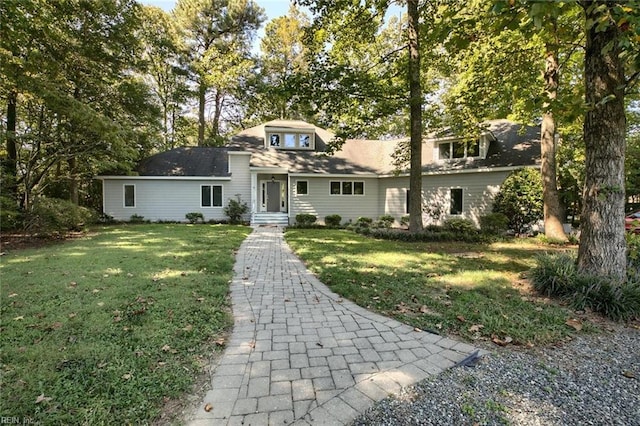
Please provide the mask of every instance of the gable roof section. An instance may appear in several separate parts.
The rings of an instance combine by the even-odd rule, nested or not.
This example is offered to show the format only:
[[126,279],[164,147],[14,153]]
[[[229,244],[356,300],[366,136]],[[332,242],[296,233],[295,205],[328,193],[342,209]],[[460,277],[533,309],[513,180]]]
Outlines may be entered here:
[[334,134],[326,130],[306,122],[297,120],[273,120],[244,130],[232,137],[229,147],[242,148],[246,150],[263,150],[265,146],[265,128],[270,127],[280,129],[287,129],[303,131],[315,131],[315,151],[320,152],[325,151],[328,143],[334,138]]
[[231,149],[224,147],[181,147],[153,155],[145,159],[138,165],[137,170],[140,176],[213,176],[224,177],[229,176],[228,153]]
[[423,166],[423,171],[431,173],[478,169],[508,167],[519,167],[539,165],[541,156],[540,139],[540,127],[526,126],[507,120],[492,120],[484,123],[488,125],[487,130],[490,140],[486,158],[459,159],[429,162]]

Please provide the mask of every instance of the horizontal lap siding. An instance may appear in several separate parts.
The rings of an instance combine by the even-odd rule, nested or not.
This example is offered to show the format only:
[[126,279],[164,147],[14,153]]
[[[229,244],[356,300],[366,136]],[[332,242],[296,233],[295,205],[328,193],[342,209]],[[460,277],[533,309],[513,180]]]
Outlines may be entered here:
[[[206,221],[225,219],[223,208],[226,200],[229,196],[229,181],[222,182],[203,179],[203,180],[176,181],[168,180],[104,180],[104,187],[105,200],[104,205],[104,212],[115,219],[126,221],[133,215],[143,216],[145,220],[156,221],[160,220],[175,221],[186,221],[185,213],[198,212],[202,213]],[[223,185],[223,207],[200,207],[201,199],[201,185]],[[135,207],[124,207],[123,195],[124,191],[124,185],[135,185]]]
[[[326,178],[304,177],[292,177],[291,182],[293,192],[291,204],[291,218],[295,219],[296,214],[305,213],[316,215],[319,222],[323,223],[327,215],[337,214],[341,216],[343,222],[354,221],[359,217],[377,218],[381,214],[379,209],[378,178]],[[364,196],[330,195],[330,181],[364,181]],[[298,195],[295,191],[298,180],[308,181],[308,195]]]
[[[478,226],[480,217],[491,212],[494,198],[509,172],[504,170],[497,172],[482,172],[427,176],[423,177],[423,202],[426,212],[439,204],[445,209],[443,219],[454,217],[469,219]],[[398,220],[406,214],[406,193],[410,180],[406,177],[381,178],[379,191],[381,204],[384,208],[384,213],[393,216]],[[449,215],[450,192],[451,188],[463,188],[463,215]],[[431,217],[425,212],[424,219],[426,224],[434,222]]]
[[249,164],[250,156],[246,155],[230,155],[229,157],[231,176],[231,181],[224,183],[228,186],[229,190],[224,193],[224,199],[223,203],[226,207],[230,198],[237,199],[239,195],[240,201],[247,204],[249,213],[244,218],[248,220],[250,218],[251,206],[251,174],[249,168]]

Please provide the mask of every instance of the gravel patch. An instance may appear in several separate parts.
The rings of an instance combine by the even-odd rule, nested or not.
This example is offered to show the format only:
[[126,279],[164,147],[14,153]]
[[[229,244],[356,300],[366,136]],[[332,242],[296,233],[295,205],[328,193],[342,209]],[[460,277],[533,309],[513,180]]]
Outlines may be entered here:
[[496,349],[479,359],[475,366],[457,367],[402,391],[399,396],[383,400],[354,421],[353,425],[593,425],[640,425],[640,329],[617,327],[614,332],[579,337],[562,346],[523,350],[503,348]]

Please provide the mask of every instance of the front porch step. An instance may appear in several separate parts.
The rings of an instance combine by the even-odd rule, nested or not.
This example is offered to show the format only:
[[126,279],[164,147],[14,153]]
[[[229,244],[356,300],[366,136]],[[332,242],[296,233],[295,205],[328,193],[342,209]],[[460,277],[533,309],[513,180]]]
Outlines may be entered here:
[[272,225],[288,226],[289,220],[287,213],[268,213],[262,212],[260,213],[253,213],[251,220],[251,226]]

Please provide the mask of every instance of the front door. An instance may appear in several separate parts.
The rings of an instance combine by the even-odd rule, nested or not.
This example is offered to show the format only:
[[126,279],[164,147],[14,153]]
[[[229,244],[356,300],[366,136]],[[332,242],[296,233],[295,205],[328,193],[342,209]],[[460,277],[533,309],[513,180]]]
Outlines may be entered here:
[[275,182],[267,182],[267,212],[280,212],[281,196],[281,183],[277,181]]

